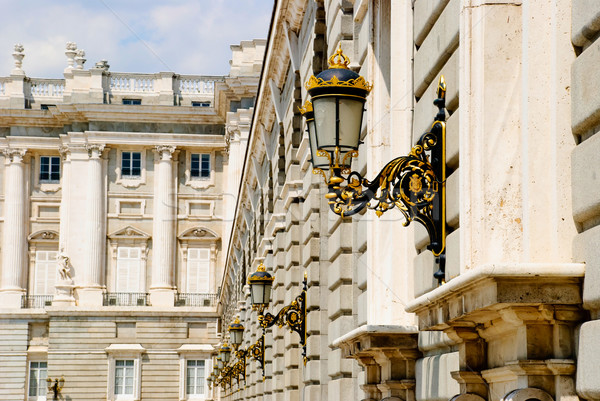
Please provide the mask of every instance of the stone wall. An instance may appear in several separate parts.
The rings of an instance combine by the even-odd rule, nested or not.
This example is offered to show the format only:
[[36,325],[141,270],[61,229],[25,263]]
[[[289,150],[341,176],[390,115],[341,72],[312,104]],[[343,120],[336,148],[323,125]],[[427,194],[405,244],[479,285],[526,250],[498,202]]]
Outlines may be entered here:
[[600,210],[599,206],[600,194],[598,190],[599,169],[598,156],[600,149],[600,137],[597,133],[600,126],[599,113],[600,108],[597,79],[598,72],[596,66],[600,58],[600,41],[597,36],[600,31],[600,5],[593,1],[577,0],[573,2],[572,21],[572,41],[577,53],[577,58],[571,66],[572,128],[577,144],[571,155],[573,207],[573,217],[577,224],[579,232],[572,243],[574,260],[587,263],[583,291],[584,307],[590,311],[591,319],[580,327],[577,372],[577,393],[584,399],[600,399],[600,377],[595,367],[600,356],[597,345],[600,326],[599,316],[600,304],[600,293],[598,285],[600,274],[598,243],[600,239]]

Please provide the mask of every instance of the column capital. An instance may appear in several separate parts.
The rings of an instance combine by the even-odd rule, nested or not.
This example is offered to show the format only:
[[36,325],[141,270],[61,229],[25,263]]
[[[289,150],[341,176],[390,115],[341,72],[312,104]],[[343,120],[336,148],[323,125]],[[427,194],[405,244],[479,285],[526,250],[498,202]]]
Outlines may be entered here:
[[85,147],[89,154],[89,157],[92,159],[100,158],[105,148],[105,144],[86,144]]
[[6,148],[1,150],[1,153],[5,156],[7,161],[9,162],[16,163],[21,163],[28,150],[29,149],[23,148]]
[[159,155],[162,161],[163,160],[170,160],[172,157],[176,149],[176,146],[168,145],[155,145],[155,150]]

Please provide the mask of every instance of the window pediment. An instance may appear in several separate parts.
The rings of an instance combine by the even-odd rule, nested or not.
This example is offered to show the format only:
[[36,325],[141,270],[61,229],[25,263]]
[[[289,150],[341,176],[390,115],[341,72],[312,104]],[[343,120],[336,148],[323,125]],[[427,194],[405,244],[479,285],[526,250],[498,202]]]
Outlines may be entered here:
[[127,226],[108,235],[108,238],[112,240],[148,240],[150,237],[150,235],[136,228],[131,226]]
[[59,234],[57,231],[49,230],[40,230],[28,236],[28,240],[31,242],[52,242],[54,243],[59,241]]
[[178,236],[178,240],[185,242],[195,242],[193,241],[201,242],[199,241],[215,242],[219,240],[220,238],[215,232],[207,228],[203,227],[194,227],[187,230]]

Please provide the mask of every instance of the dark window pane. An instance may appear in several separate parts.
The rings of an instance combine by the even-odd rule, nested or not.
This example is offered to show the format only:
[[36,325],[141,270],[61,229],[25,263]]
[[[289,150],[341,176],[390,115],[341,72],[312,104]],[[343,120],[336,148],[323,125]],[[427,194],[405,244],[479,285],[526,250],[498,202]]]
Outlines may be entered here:
[[132,159],[135,161],[140,161],[141,159],[141,153],[139,152],[132,152],[131,155],[132,155]]

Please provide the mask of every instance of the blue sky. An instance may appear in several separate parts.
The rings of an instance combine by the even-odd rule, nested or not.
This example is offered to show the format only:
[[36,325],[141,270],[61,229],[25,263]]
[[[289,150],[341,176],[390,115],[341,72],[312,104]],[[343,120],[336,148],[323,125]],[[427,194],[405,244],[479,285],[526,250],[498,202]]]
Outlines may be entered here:
[[77,42],[78,48],[85,49],[87,61],[84,68],[91,68],[100,59],[108,59],[111,71],[152,73],[162,71],[171,71],[181,74],[224,75],[228,73],[231,56],[230,45],[256,38],[266,38],[274,0],[25,0],[16,0],[3,3],[3,22],[0,26],[0,76],[8,76],[14,64],[11,54],[15,43],[21,43],[25,48],[23,67],[27,76],[45,78],[60,78],[67,63],[64,53],[66,41]]

